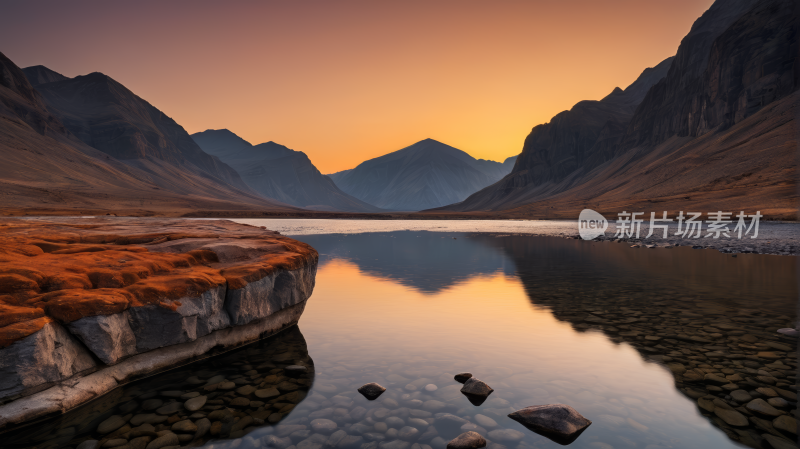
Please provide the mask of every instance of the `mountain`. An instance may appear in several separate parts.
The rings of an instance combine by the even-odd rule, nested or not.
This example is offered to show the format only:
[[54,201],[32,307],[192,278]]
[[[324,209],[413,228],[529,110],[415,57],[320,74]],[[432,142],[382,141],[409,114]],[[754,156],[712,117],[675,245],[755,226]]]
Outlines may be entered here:
[[[143,215],[162,214],[174,215],[197,210],[255,210],[296,211],[293,207],[265,199],[220,182],[208,174],[199,175],[171,165],[173,179],[162,179],[142,170],[130,161],[121,161],[79,139],[59,118],[59,113],[51,109],[43,95],[33,87],[23,71],[0,52],[0,151],[3,155],[3,163],[0,167],[0,190],[3,198],[0,209],[4,213],[20,214],[57,213],[72,214],[114,212]],[[70,80],[44,68],[37,67],[28,71],[40,87]],[[176,190],[171,187],[179,184],[181,188]]]
[[432,139],[426,139],[405,148],[364,162],[352,169],[329,175],[340,189],[356,198],[384,209],[403,211],[414,211],[443,206],[464,200],[469,195],[495,182],[510,171],[516,159],[510,158],[503,163],[475,159],[465,152]]
[[[613,150],[625,132],[638,104],[643,100],[649,88],[665,76],[673,60],[671,56],[654,67],[646,69],[633,83],[624,90],[616,88],[603,99],[581,101],[571,109],[557,114],[548,123],[535,126],[527,137],[514,169],[502,180],[472,195],[461,204],[450,207],[458,210],[499,210],[526,201],[531,194],[547,195],[571,187],[576,175],[587,171],[611,158]],[[535,189],[544,185],[544,189]]]
[[69,78],[42,65],[38,65],[21,69],[25,76],[34,88],[42,84],[50,83],[51,82],[67,80]]
[[694,24],[662,78],[654,70],[640,87],[649,86],[629,120],[609,122],[593,143],[580,145],[584,152],[572,150],[579,130],[597,126],[597,115],[591,114],[565,125],[566,112],[558,115],[548,124],[534,127],[512,172],[501,181],[442,211],[501,211],[512,216],[535,216],[555,218],[574,218],[585,206],[612,215],[625,209],[675,212],[682,210],[761,211],[771,218],[797,218],[796,166],[798,82],[797,55],[797,10],[792,0],[717,0]]
[[39,85],[35,88],[42,94],[48,107],[73,134],[85,143],[109,155],[160,177],[179,176],[175,168],[193,173],[198,176],[237,188],[245,192],[252,193],[236,172],[217,158],[202,151],[183,128],[163,113],[108,76],[98,72]]
[[227,129],[220,129],[195,133],[191,137],[204,151],[217,157],[235,169],[250,188],[263,196],[296,206],[317,210],[353,212],[379,212],[380,209],[357,199],[341,191],[330,178],[320,173],[303,152],[295,151],[271,141],[254,146]]

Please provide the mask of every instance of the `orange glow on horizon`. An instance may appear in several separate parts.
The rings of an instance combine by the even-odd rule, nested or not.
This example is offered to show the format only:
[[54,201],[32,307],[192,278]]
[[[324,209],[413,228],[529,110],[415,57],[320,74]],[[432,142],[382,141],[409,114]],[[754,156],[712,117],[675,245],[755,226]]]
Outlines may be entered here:
[[519,153],[530,129],[584,99],[600,99],[617,87],[626,87],[645,69],[674,54],[691,25],[711,4],[713,0],[678,0],[671,2],[643,2],[638,0],[510,1],[371,2],[346,0],[293,2],[215,1],[169,2],[37,1],[8,3],[0,20],[1,51],[21,67],[42,64],[69,77],[100,71],[114,78],[184,126],[189,133],[225,127],[254,144],[271,140],[306,153],[323,174],[335,172],[431,137],[478,157],[501,161]]

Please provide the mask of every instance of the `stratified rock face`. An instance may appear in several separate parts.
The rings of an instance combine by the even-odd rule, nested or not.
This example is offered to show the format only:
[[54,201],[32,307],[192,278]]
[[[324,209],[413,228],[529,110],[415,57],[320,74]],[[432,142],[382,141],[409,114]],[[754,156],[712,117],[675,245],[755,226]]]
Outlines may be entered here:
[[129,311],[110,315],[99,315],[82,318],[67,324],[70,333],[74,335],[104,363],[110,365],[115,363],[121,359],[137,353],[136,337],[131,329]]
[[380,209],[357,199],[341,191],[330,178],[320,173],[307,156],[302,151],[295,151],[273,142],[269,142],[253,145],[226,129],[220,129],[194,133],[191,137],[204,151],[215,156],[235,169],[249,187],[263,196],[296,206],[319,210],[358,212],[379,212]]
[[596,103],[581,102],[569,112],[557,115],[549,124],[536,126],[528,138],[513,172],[501,181],[448,209],[461,211],[517,209],[521,215],[549,210],[569,212],[552,218],[574,216],[587,205],[614,213],[637,204],[664,203],[659,210],[679,210],[694,207],[710,210],[751,208],[793,218],[798,206],[789,197],[794,196],[797,128],[795,123],[798,81],[797,58],[797,7],[793,0],[718,0],[696,22],[682,42],[669,68],[659,78],[650,72],[647,82],[635,89],[639,101],[634,112],[608,111],[609,103],[618,92]]
[[225,302],[227,313],[233,325],[243,325],[268,316],[278,310],[298,304],[310,296],[314,283],[316,266],[309,266],[293,271],[286,271],[272,274],[238,289],[228,289]]
[[[729,127],[777,98],[785,96],[793,90],[792,60],[796,58],[796,27],[792,20],[794,4],[793,0],[726,0],[715,2],[694,24],[691,31],[682,41],[675,58],[675,62],[664,80],[655,85],[643,100],[631,122],[624,145],[628,147],[645,144],[655,145],[673,136],[699,136],[720,125]],[[753,87],[748,93],[741,91]],[[756,104],[751,100],[757,96]]]
[[550,404],[544,405],[527,407],[507,415],[528,428],[561,444],[568,444],[574,441],[592,422],[584,417],[570,406],[562,404]]
[[655,67],[645,69],[636,81],[624,90],[617,88],[600,101],[580,101],[572,109],[556,114],[549,123],[535,126],[526,138],[522,151],[509,175],[498,182],[471,196],[461,205],[455,206],[458,210],[489,209],[503,208],[508,201],[523,191],[546,183],[560,182],[577,171],[585,173],[611,158],[616,147],[623,135],[636,108],[650,88],[666,75],[674,59],[670,56]]
[[46,317],[35,320],[41,323],[39,330],[19,340],[0,350],[0,398],[16,395],[26,390],[35,390],[43,388],[79,373],[95,368],[95,363],[87,349],[83,346],[59,324]]
[[475,159],[465,152],[432,139],[426,139],[403,149],[363,162],[353,169],[329,175],[340,189],[356,198],[384,209],[406,211],[416,211],[438,207],[462,201],[471,194],[497,181],[510,171],[515,159],[510,157],[504,164],[498,162]]
[[[218,285],[195,297],[184,297],[172,302],[133,308],[128,311],[130,326],[135,337],[137,353],[158,348],[192,341],[215,330],[230,326],[231,321],[224,305],[226,293],[226,285]],[[273,312],[281,309],[275,308]]]
[[[140,354],[164,348],[168,353],[135,363],[112,376],[115,383],[131,375],[140,375],[203,353],[204,348],[240,344],[295,322],[312,292],[318,255],[310,246],[259,228],[222,221],[68,220],[53,221],[8,220],[0,224],[3,231],[0,242],[0,402],[14,395],[26,395],[90,370],[102,370]],[[102,363],[98,364],[90,354],[94,354]],[[226,332],[233,326],[238,332]]]

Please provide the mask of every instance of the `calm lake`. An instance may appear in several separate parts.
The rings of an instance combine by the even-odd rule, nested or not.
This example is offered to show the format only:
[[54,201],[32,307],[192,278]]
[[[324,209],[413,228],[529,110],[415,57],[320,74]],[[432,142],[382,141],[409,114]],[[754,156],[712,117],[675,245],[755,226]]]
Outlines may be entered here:
[[[217,448],[275,447],[279,449],[443,449],[448,440],[469,429],[484,435],[493,449],[555,448],[561,446],[509,419],[506,415],[525,406],[555,403],[568,404],[594,423],[569,447],[590,449],[771,447],[797,438],[774,421],[781,416],[796,417],[797,339],[775,333],[797,321],[797,257],[741,254],[737,257],[712,250],[631,248],[623,244],[517,234],[522,222],[492,222],[500,234],[474,232],[457,222],[423,222],[414,230],[387,229],[386,222],[364,222],[356,227],[325,220],[293,220],[292,228],[283,223],[282,233],[312,245],[321,254],[315,290],[297,327],[234,351],[138,381],[56,419],[4,435],[3,447],[75,447],[86,438],[101,439],[96,426],[113,414],[144,416],[178,398],[200,392],[208,379],[221,375],[241,388],[273,377],[280,395],[245,405],[219,437],[202,443]],[[454,374],[468,371],[495,390],[483,404],[473,405],[461,392]],[[368,401],[355,390],[370,381],[388,388],[377,400]],[[285,365],[306,365],[307,373],[279,384]],[[762,397],[777,414],[751,412],[745,403]],[[223,410],[235,395],[213,391],[208,398]],[[275,229],[280,220],[236,220]],[[335,427],[311,426],[315,419],[329,419]],[[201,410],[188,419],[200,419],[213,410]],[[126,440],[105,447],[132,447]],[[247,409],[262,422],[244,418]],[[730,410],[747,418],[737,423]]]

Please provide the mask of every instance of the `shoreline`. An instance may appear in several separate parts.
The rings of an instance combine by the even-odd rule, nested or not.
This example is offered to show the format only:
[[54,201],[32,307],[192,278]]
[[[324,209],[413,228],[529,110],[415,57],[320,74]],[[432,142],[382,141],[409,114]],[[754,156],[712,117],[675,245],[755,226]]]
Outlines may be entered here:
[[[84,216],[130,218],[185,218],[194,219],[198,218],[221,219],[343,219],[366,220],[501,220],[545,221],[576,220],[580,211],[569,209],[558,213],[552,212],[544,214],[525,214],[506,211],[500,212],[449,212],[427,211],[391,211],[372,213],[333,211],[310,211],[305,212],[248,210],[171,210],[167,211],[126,209],[118,210],[85,208],[81,209],[41,209],[33,208],[19,209],[0,209],[0,218],[74,218]],[[783,213],[776,215],[765,213],[762,222],[800,223],[800,216],[796,213]],[[613,217],[614,212],[602,211],[601,214]]]

